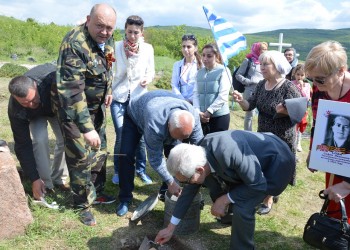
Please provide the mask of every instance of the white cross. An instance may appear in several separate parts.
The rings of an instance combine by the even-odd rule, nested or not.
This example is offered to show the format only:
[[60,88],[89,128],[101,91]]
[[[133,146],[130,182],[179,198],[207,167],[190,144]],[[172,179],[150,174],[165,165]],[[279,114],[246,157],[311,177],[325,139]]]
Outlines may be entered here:
[[269,43],[269,46],[278,46],[278,51],[281,52],[282,52],[282,47],[290,47],[293,45],[289,43],[283,43],[283,33],[280,33],[279,36],[279,42],[277,43]]

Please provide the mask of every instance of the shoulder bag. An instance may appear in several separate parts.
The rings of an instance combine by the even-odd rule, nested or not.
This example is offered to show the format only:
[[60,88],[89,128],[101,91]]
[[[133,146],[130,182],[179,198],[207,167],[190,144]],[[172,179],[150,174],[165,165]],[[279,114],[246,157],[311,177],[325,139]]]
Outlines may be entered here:
[[314,213],[309,219],[304,227],[303,240],[308,244],[319,249],[326,250],[348,250],[350,245],[349,243],[350,239],[349,228],[344,201],[340,199],[341,210],[342,216],[341,220],[337,219],[327,216],[327,209],[329,202],[329,200],[326,195],[324,195],[322,190],[319,194],[320,198],[325,200],[321,210],[319,213]]

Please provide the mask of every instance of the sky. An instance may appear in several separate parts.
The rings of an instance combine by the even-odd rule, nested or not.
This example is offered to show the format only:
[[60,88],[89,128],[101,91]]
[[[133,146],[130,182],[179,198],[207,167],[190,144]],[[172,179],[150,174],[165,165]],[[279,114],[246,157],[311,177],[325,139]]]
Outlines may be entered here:
[[115,8],[117,12],[117,28],[123,29],[126,18],[131,15],[138,15],[142,17],[146,26],[185,25],[205,28],[209,28],[207,20],[203,11],[202,6],[204,5],[212,9],[215,14],[220,16],[231,22],[236,29],[244,34],[281,29],[311,28],[322,29],[337,29],[350,27],[350,1],[334,0],[258,0],[205,0],[203,1],[195,0],[122,0],[117,1],[113,0],[98,1],[91,0],[0,0],[0,15],[12,17],[25,21],[28,18],[32,18],[41,23],[54,23],[60,25],[75,25],[84,22],[91,9],[94,4],[104,2],[109,4]]

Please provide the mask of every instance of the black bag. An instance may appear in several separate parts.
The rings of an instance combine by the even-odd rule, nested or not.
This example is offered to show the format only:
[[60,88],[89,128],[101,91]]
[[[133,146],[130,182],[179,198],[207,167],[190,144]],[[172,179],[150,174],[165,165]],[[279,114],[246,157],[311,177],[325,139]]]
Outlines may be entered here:
[[309,219],[304,227],[303,240],[308,244],[319,249],[326,250],[348,250],[350,246],[349,241],[350,241],[349,226],[347,219],[346,211],[344,201],[340,200],[341,209],[342,215],[342,219],[340,220],[333,218],[327,216],[327,208],[329,203],[329,199],[324,195],[322,190],[319,195],[321,199],[325,199],[325,201],[320,212],[321,213],[314,213]]
[[[236,75],[238,70],[240,67],[239,65],[234,71],[232,75],[232,83],[234,90],[236,90],[241,93],[243,93],[245,89],[245,87],[241,82],[236,79]],[[251,66],[251,59],[248,59],[248,64],[244,74],[243,75],[245,78],[248,74],[248,72]]]

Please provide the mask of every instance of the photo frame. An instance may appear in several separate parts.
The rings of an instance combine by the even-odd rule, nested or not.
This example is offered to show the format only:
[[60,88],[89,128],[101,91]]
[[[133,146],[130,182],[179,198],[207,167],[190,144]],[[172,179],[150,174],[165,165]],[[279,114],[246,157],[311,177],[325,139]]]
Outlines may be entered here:
[[310,158],[309,168],[318,170],[343,176],[350,177],[350,104],[348,103],[325,100],[319,100],[316,121]]

